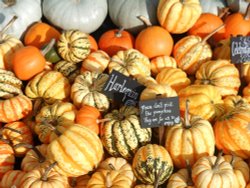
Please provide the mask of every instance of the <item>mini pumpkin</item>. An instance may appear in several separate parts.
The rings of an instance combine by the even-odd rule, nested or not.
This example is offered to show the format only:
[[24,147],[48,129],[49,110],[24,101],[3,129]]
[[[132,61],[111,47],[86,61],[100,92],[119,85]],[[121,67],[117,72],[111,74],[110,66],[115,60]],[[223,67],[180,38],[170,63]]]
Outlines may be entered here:
[[6,172],[10,171],[8,170],[13,170],[14,168],[15,160],[14,151],[12,147],[8,144],[5,143],[1,141],[0,144],[0,179],[2,179],[2,178]]
[[176,68],[177,66],[176,60],[173,57],[164,55],[165,56],[159,56],[152,59],[151,60],[151,72],[153,76],[157,75],[160,71],[166,67],[171,67]]
[[20,182],[23,177],[24,177],[25,173],[24,171],[18,170],[10,170],[6,172],[3,177],[1,181],[1,188],[5,188],[18,187],[20,186]]

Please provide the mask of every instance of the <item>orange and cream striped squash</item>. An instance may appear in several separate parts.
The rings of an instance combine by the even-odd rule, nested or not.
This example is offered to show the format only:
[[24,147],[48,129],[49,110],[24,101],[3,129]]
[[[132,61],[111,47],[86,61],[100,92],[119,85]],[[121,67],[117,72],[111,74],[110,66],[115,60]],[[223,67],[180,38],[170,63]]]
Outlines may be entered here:
[[157,17],[160,24],[160,25],[171,33],[178,34],[183,33],[187,31],[193,26],[200,16],[202,12],[202,8],[199,0],[160,0],[157,9]]
[[151,76],[147,76],[137,75],[136,77],[136,81],[140,84],[145,86],[146,87],[151,84],[157,84],[156,80],[152,77]]
[[178,68],[175,68],[167,67],[163,69],[156,75],[156,79],[157,83],[162,84],[166,84],[170,86],[178,93],[180,90],[190,85],[191,83],[190,79],[188,78],[186,73],[182,70]]
[[14,187],[19,187],[21,180],[24,177],[25,173],[26,172],[19,170],[9,170],[9,171],[5,173],[1,181],[1,188],[10,188],[16,186]]
[[164,56],[159,56],[152,59],[151,59],[150,63],[151,61],[151,72],[153,76],[156,76],[160,71],[166,67],[168,67],[177,68],[177,64],[174,58],[170,56],[162,55]]
[[195,75],[196,79],[194,83],[197,84],[212,85],[216,87],[220,93],[222,97],[228,96],[231,95],[237,95],[238,93],[239,88],[241,84],[239,72],[235,65],[229,62],[231,61],[227,60],[216,60],[214,61],[208,61],[202,64],[197,71]]
[[10,145],[3,142],[0,142],[0,181],[4,175],[7,171],[15,169],[14,168],[15,160],[14,151],[12,147]]
[[90,175],[81,175],[83,176],[73,177],[69,177],[68,179],[70,187],[71,188],[87,188],[87,186],[88,182],[91,177]]
[[165,188],[195,188],[192,181],[191,175],[191,171],[189,172],[190,171],[186,168],[182,168],[184,169],[181,169],[171,175],[167,183],[167,187]]
[[105,52],[101,50],[98,50],[91,53],[87,56],[82,63],[81,70],[81,72],[88,71],[102,73],[107,67],[109,63],[110,59],[109,55]]

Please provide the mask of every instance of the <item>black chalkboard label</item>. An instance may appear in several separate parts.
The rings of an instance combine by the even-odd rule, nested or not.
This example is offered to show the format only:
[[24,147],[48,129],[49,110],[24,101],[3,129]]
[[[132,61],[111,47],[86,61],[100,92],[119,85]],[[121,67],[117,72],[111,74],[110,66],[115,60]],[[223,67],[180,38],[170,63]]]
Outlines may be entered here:
[[236,64],[240,63],[244,63],[245,62],[250,61],[250,36],[242,37],[244,36],[240,36],[238,37],[231,37],[231,43],[230,41],[231,51],[231,59],[232,63]]
[[179,102],[179,98],[177,97],[169,97],[167,98],[161,98],[152,100],[142,101],[139,102],[140,117],[141,127],[144,128],[150,128],[162,126],[172,126],[176,124],[180,123],[180,115]]
[[103,88],[103,93],[110,98],[110,99],[127,106],[136,106],[138,103],[141,92],[146,88],[142,85],[137,82],[138,81],[131,79],[133,78],[128,77],[117,71],[113,70],[110,75],[109,78],[105,84]]

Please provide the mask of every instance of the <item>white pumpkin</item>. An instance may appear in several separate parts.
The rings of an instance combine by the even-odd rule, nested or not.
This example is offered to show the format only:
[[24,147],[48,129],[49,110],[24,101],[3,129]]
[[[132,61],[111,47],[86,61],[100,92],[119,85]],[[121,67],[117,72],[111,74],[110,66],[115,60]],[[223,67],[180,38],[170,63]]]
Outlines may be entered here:
[[17,19],[7,31],[6,33],[19,39],[21,38],[23,34],[29,26],[35,22],[40,21],[40,20],[42,16],[41,4],[41,0],[0,0],[0,30],[14,17],[12,16],[17,16],[18,18]]
[[227,0],[227,4],[231,11],[234,12],[241,12],[239,13],[245,14],[247,7],[250,1],[248,0]]
[[149,20],[153,25],[157,25],[158,21],[157,20],[157,13],[158,0],[108,0],[109,14],[110,17],[113,23],[117,26],[121,28],[123,28],[133,33],[137,33],[146,27],[146,26],[143,21],[142,21],[137,17],[141,15],[149,19]]
[[205,13],[211,13],[217,15],[219,14],[219,9],[226,7],[226,1],[224,0],[200,0],[200,3],[202,7],[202,12]]
[[87,33],[91,33],[98,29],[102,24],[107,16],[108,10],[107,0],[43,0],[43,13],[46,18],[53,24],[65,30],[75,29]]

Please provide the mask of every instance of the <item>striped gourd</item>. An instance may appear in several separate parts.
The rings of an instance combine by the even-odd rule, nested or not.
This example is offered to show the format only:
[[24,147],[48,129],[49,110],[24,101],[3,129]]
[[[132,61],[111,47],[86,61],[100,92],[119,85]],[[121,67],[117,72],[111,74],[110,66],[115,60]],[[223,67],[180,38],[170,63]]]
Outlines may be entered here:
[[87,105],[95,107],[99,110],[102,111],[106,111],[109,107],[109,101],[106,95],[105,96],[102,92],[104,85],[108,79],[109,76],[106,74],[101,73],[101,74],[94,72],[87,71],[77,76],[71,88],[71,98],[73,101],[74,105],[78,108],[79,108],[84,105]]
[[89,71],[101,73],[106,69],[110,60],[110,59],[109,55],[105,52],[101,50],[97,50],[89,54],[89,55],[83,62],[81,68],[81,72],[83,72],[87,70]]
[[101,141],[97,135],[92,131],[87,128],[77,124],[72,124],[68,129],[63,132],[61,136],[54,140],[48,145],[47,154],[49,160],[53,162],[57,161],[57,165],[53,168],[61,174],[70,177],[75,177],[86,174],[95,169],[99,164],[103,157],[103,147]]
[[110,155],[117,157],[122,157],[126,159],[131,159],[134,155],[137,150],[142,146],[148,144],[151,140],[151,129],[147,128],[141,128],[141,127],[138,115],[139,115],[139,111],[137,108],[130,106],[123,106],[118,110],[114,110],[110,113],[106,114],[104,118],[108,120],[103,125],[101,129],[101,139],[104,146]]
[[1,183],[1,188],[6,188],[19,187],[21,179],[23,178],[26,173],[24,171],[18,170],[11,170],[7,172],[6,172],[3,177]]
[[75,63],[63,60],[62,60],[58,62],[57,62],[54,67],[53,69],[56,71],[60,72],[61,73],[67,78],[68,78],[68,79],[70,83],[74,82],[74,80],[80,73],[80,68],[79,64],[75,64]]
[[173,165],[172,160],[167,150],[162,146],[154,144],[148,144],[148,145],[141,147],[136,153],[132,164],[133,170],[137,178],[138,179],[142,182],[146,184],[162,185],[160,184],[162,184],[169,178],[173,171]]
[[178,68],[177,67],[177,65],[176,61],[173,57],[164,55],[165,56],[159,56],[152,59],[151,60],[151,72],[153,76],[157,75],[160,71],[166,67]]
[[3,176],[7,171],[12,170],[14,169],[14,165],[15,161],[14,151],[10,145],[2,142],[0,144],[0,178],[1,180]]
[[57,43],[57,46],[58,52],[60,55],[64,60],[76,63],[78,63],[82,61],[89,55],[90,51],[90,42],[87,34],[78,30],[68,30],[64,32],[63,32],[60,37]]
[[48,103],[52,103],[56,101],[57,100],[62,100],[68,97],[70,93],[70,85],[69,80],[60,73],[61,72],[55,71],[43,71],[32,78],[26,86],[25,90],[25,94],[30,98],[34,99],[38,98],[42,98]]
[[12,37],[12,36],[4,34],[1,34],[0,43],[0,68],[3,69],[10,70],[12,69],[12,65],[11,60],[13,53],[20,48],[24,46],[23,45],[21,41],[16,38]]

